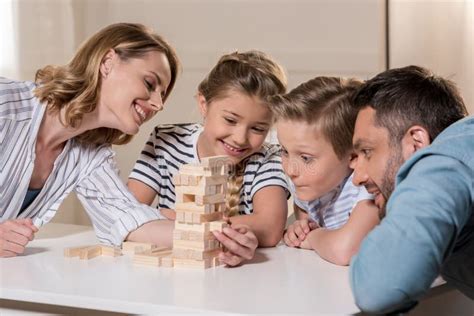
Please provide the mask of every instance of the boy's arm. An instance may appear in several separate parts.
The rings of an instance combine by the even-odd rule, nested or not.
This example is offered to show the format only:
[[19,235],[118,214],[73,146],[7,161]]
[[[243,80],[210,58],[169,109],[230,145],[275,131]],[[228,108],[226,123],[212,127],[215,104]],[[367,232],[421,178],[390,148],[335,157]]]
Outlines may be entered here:
[[255,234],[259,242],[259,247],[272,247],[278,244],[281,239],[286,222],[287,216],[287,193],[283,187],[274,185],[270,185],[263,188],[256,192],[253,198],[253,213],[248,215],[240,215],[234,216],[229,219],[232,224],[243,224],[248,226]]
[[340,228],[334,230],[330,230],[325,228],[318,228],[310,232],[301,246],[303,248],[309,248],[314,250],[324,259],[338,265],[348,265],[353,255],[357,253],[360,243],[364,238],[379,222],[378,208],[374,205],[373,200],[363,200],[358,202],[352,211],[348,221]]

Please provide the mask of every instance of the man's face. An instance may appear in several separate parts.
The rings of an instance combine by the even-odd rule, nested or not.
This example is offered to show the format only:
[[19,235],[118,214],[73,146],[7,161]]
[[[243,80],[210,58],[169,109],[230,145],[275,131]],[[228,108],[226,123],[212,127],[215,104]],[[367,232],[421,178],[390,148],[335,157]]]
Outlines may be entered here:
[[404,161],[402,153],[401,144],[392,145],[390,142],[389,134],[386,128],[375,126],[375,110],[370,107],[366,107],[358,113],[353,138],[354,149],[357,157],[353,162],[351,166],[354,170],[354,174],[353,181],[355,185],[364,185],[368,192],[375,195],[375,203],[378,207],[382,217],[385,213],[386,203],[394,189],[395,177],[398,170]]

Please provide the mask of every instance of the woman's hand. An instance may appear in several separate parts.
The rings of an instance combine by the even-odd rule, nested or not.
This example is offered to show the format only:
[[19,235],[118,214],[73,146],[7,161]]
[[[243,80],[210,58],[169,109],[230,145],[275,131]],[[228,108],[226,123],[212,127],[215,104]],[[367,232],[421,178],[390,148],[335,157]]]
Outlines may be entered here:
[[226,249],[226,251],[219,253],[219,260],[229,266],[235,266],[240,265],[243,261],[252,259],[254,257],[255,251],[258,245],[258,239],[248,226],[240,224],[235,224],[231,226],[223,228],[223,232],[213,231],[213,233],[216,238]]
[[34,226],[31,219],[16,219],[12,220],[8,220],[0,224],[0,257],[13,257],[23,253],[28,242],[32,241],[34,239],[34,235],[39,229],[35,226]]

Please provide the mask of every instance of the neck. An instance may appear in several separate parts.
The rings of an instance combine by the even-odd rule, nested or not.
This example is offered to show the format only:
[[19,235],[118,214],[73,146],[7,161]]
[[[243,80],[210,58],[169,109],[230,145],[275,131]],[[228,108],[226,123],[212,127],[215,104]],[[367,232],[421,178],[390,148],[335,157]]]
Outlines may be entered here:
[[37,145],[43,148],[54,149],[62,148],[67,141],[89,130],[100,127],[100,125],[95,117],[94,113],[89,113],[84,116],[81,124],[78,128],[67,127],[62,124],[60,118],[61,117],[64,122],[64,109],[61,109],[59,113],[52,113],[47,108],[40,126],[37,138]]

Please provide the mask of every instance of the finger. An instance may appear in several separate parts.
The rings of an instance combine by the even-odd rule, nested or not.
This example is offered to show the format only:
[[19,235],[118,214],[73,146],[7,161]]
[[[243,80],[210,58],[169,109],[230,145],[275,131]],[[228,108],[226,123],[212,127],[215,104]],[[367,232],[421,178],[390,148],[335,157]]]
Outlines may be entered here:
[[236,255],[243,257],[247,259],[251,259],[253,256],[254,250],[248,248],[244,246],[243,246],[234,240],[228,237],[226,234],[218,232],[213,232],[214,235],[219,242],[230,251]]
[[308,220],[303,220],[299,222],[301,223],[300,224],[302,229],[305,234],[308,234],[311,230],[309,225]]
[[285,244],[290,247],[296,247],[290,239],[289,240],[288,234],[289,233],[285,234],[283,239],[284,239]]
[[243,258],[237,256],[229,252],[224,252],[219,255],[219,259],[220,261],[228,266],[234,267],[239,265],[243,262]]
[[237,242],[241,245],[248,248],[256,248],[258,244],[258,241],[256,237],[253,233],[253,232],[248,231],[248,227],[238,227],[239,231],[237,231],[232,228],[226,227],[223,229],[223,233],[231,239]]
[[34,232],[32,227],[16,221],[9,221],[5,223],[8,230],[15,232],[18,234],[25,236],[29,240],[33,240],[34,236]]
[[19,219],[13,220],[16,222],[20,224],[26,225],[32,229],[35,233],[39,231],[38,227],[36,227],[33,223],[32,219],[30,218],[21,218],[23,219]]
[[309,226],[311,230],[313,230],[317,228],[319,228],[319,224],[315,222],[311,221],[310,223],[309,221]]
[[4,235],[4,239],[9,242],[15,243],[21,246],[25,246],[30,240],[26,237],[13,231],[10,231],[5,234]]
[[3,251],[5,251],[14,253],[16,255],[24,253],[25,247],[15,243],[5,240],[2,246],[3,246],[2,252]]
[[306,234],[303,230],[302,226],[298,225],[295,225],[294,232],[294,233],[298,239],[302,241],[303,240],[305,239]]
[[288,238],[293,245],[295,247],[299,247],[300,242],[301,242],[298,237],[295,233],[289,233],[288,236]]
[[0,250],[0,257],[5,258],[9,257],[13,257],[17,256],[17,254],[13,252],[5,250]]

